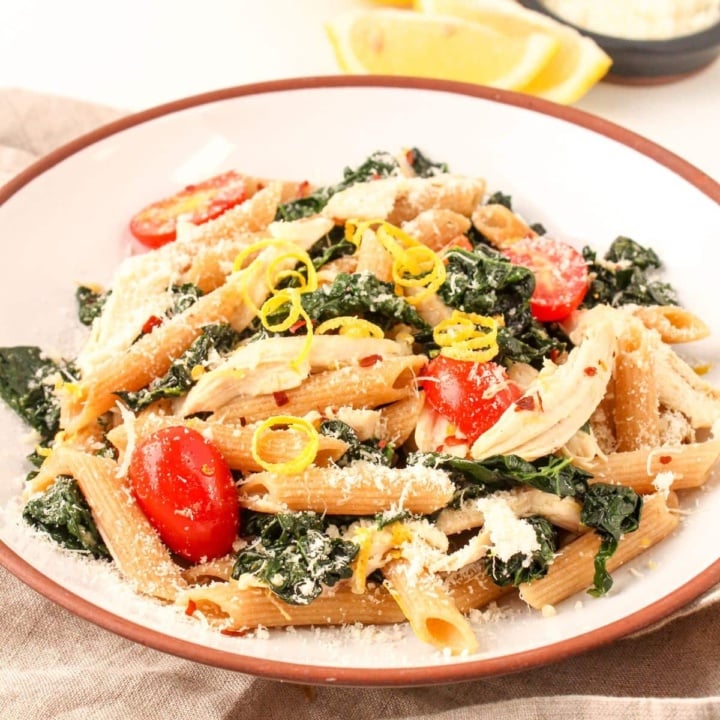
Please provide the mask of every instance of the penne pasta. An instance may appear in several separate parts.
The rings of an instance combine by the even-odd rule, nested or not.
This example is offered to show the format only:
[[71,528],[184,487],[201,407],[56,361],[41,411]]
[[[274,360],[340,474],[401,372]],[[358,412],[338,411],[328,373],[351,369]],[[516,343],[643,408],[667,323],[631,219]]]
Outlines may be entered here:
[[76,480],[91,509],[101,535],[122,575],[138,592],[166,600],[173,600],[179,591],[186,585],[179,566],[174,563],[169,552],[136,503],[128,487],[118,475],[118,466],[114,461],[69,448],[61,447],[52,452],[41,468],[39,485],[45,485],[46,480],[53,480],[60,475],[69,475]]
[[[238,176],[248,199],[203,224],[176,217],[176,240],[122,262],[106,294],[85,286],[78,296],[89,331],[77,357],[59,360],[35,347],[0,348],[0,389],[39,438],[32,461],[40,466],[25,485],[23,519],[75,551],[105,556],[105,542],[117,571],[133,589],[224,633],[237,634],[272,627],[405,622],[432,651],[460,657],[480,649],[473,625],[493,614],[473,612],[512,595],[538,611],[585,590],[600,596],[612,587],[610,572],[672,534],[680,522],[682,494],[708,483],[720,462],[720,390],[701,378],[673,345],[706,338],[709,326],[684,307],[640,304],[655,301],[641,246],[622,235],[601,260],[588,247],[579,255],[551,235],[540,236],[498,192],[486,198],[484,179],[450,173],[414,148],[399,154],[376,153],[333,186]],[[549,308],[541,305],[549,276],[558,282],[567,254],[578,292]],[[509,260],[510,246],[521,238],[529,254]]]
[[330,514],[369,515],[380,513],[389,508],[405,509],[411,513],[428,514],[436,511],[448,503],[453,493],[452,483],[443,472],[419,466],[400,469],[393,469],[360,461],[347,468],[326,468],[310,467],[301,474],[289,475],[267,472],[250,474],[240,485],[240,502],[242,506],[262,512],[311,511]]
[[[557,603],[576,593],[592,586],[595,569],[593,560],[601,541],[599,536],[594,533],[587,533],[562,548],[545,577],[520,586],[520,594],[523,600],[532,607],[538,609]],[[620,539],[616,552],[607,560],[607,568],[611,572],[664,539],[676,529],[680,521],[679,516],[668,507],[662,495],[656,493],[645,500],[638,529]]]
[[448,649],[454,654],[473,653],[479,646],[469,621],[461,612],[439,578],[424,570],[417,570],[407,560],[394,560],[383,567],[383,572],[388,590],[399,606],[418,638],[441,650]]

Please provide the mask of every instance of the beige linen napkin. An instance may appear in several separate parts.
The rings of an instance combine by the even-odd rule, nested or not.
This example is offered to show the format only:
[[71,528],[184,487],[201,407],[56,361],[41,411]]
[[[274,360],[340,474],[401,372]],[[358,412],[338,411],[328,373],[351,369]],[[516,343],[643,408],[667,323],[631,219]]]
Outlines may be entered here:
[[[274,719],[313,720],[339,718],[350,720],[460,720],[485,717],[495,720],[595,720],[613,718],[632,720],[710,720],[720,717],[720,609],[718,588],[650,631],[570,659],[523,673],[459,684],[418,688],[371,688],[305,687],[256,678],[180,659],[131,642],[80,619],[38,595],[0,567],[0,720],[141,720]],[[119,111],[63,98],[40,95],[21,90],[0,90],[0,185],[39,156],[82,133],[122,115]]]

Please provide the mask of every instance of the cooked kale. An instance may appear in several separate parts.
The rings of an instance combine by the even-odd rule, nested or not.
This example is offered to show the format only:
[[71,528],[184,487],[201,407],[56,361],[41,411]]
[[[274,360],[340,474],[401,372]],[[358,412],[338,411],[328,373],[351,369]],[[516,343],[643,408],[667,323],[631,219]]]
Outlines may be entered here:
[[490,553],[485,559],[485,567],[493,582],[499,586],[518,585],[525,582],[530,582],[545,576],[555,555],[557,534],[551,523],[541,516],[533,516],[524,519],[534,527],[539,546],[530,556],[520,552],[512,555],[506,562]]
[[504,322],[498,333],[499,354],[495,361],[505,364],[511,361],[528,363],[539,367],[545,358],[553,352],[562,352],[567,345],[560,333],[552,336],[546,327],[533,318],[529,302],[535,287],[535,279],[531,270],[511,263],[499,253],[484,245],[477,245],[472,253],[461,249],[452,249],[446,256],[446,280],[437,293],[447,305],[459,310],[484,315],[502,315]]
[[629,238],[620,236],[613,242],[602,261],[598,261],[596,252],[588,247],[583,248],[583,256],[588,263],[591,280],[590,286],[583,303],[583,307],[592,307],[599,304],[618,306],[627,304],[650,305],[678,305],[677,294],[670,284],[651,279],[652,271],[661,268],[661,261],[652,249],[646,248]]
[[183,312],[195,303],[203,294],[202,290],[197,286],[192,283],[183,283],[182,285],[171,285],[171,293],[173,297],[173,303],[167,314],[168,318]]
[[581,514],[581,522],[594,529],[601,539],[601,544],[594,561],[595,566],[594,587],[588,592],[594,596],[600,596],[608,592],[613,583],[612,579],[606,568],[607,561],[616,551],[620,538],[626,533],[633,532],[638,528],[642,507],[642,497],[629,487],[604,483],[591,484],[584,496]]
[[68,549],[90,554],[97,558],[110,558],[110,554],[100,535],[89,507],[76,481],[72,478],[60,476],[43,494],[28,501],[23,510],[23,518],[29,524],[48,534],[55,542]]
[[485,204],[491,205],[496,204],[502,205],[508,209],[512,210],[512,196],[501,191],[496,191],[490,196],[488,198]]
[[54,437],[59,429],[60,411],[59,401],[54,392],[54,387],[58,381],[75,381],[78,373],[71,363],[63,360],[56,361],[46,357],[38,347],[32,346],[0,347],[0,396],[27,424],[38,432],[42,444],[48,444]]
[[390,154],[379,151],[372,154],[356,168],[345,167],[343,174],[343,180],[335,185],[320,187],[308,196],[290,201],[280,205],[277,212],[276,219],[290,221],[317,214],[322,210],[333,195],[357,183],[388,177],[399,173],[399,164]]
[[360,460],[369,462],[379,465],[392,466],[395,458],[395,452],[392,444],[376,439],[361,441],[353,428],[340,420],[328,420],[321,423],[318,431],[323,435],[339,439],[347,443],[349,447],[345,454],[334,462],[340,467],[345,467],[355,461]]
[[238,553],[232,572],[233,578],[238,578],[245,573],[253,574],[264,581],[272,592],[287,603],[298,605],[307,605],[320,594],[324,586],[333,586],[340,580],[349,578],[352,574],[351,564],[358,551],[358,546],[351,542],[329,536],[326,532],[328,521],[314,512],[267,514],[247,513],[243,521],[244,534],[254,538],[249,545]]
[[75,294],[76,298],[78,314],[78,318],[83,325],[90,326],[95,318],[99,317],[110,294],[110,291],[104,292],[97,292],[90,287],[81,285],[77,289]]
[[312,260],[315,269],[319,269],[328,263],[340,257],[353,254],[357,249],[355,245],[345,238],[345,231],[343,226],[338,225],[331,229],[329,233],[324,236],[313,245],[308,252],[308,254]]
[[520,485],[527,485],[563,497],[568,496],[582,498],[587,490],[590,474],[572,464],[569,458],[563,458],[551,455],[539,458],[531,462],[514,455],[495,455],[482,460],[472,460],[441,453],[414,453],[408,456],[408,464],[420,464],[446,470],[457,489],[452,505],[458,507],[466,500],[476,497],[481,497],[497,490],[505,490]]
[[430,327],[405,299],[395,294],[392,284],[378,280],[372,273],[339,273],[331,284],[326,285],[313,292],[305,293],[301,296],[303,308],[314,322],[319,323],[332,318],[347,315],[361,316],[387,330],[400,322],[427,333],[431,331]]
[[193,367],[205,365],[212,349],[221,354],[232,349],[238,341],[239,336],[229,324],[206,325],[202,330],[201,334],[185,352],[173,362],[165,375],[152,381],[148,387],[133,392],[117,391],[116,394],[121,397],[131,410],[136,413],[162,398],[178,397],[188,392],[195,382],[192,376]]
[[435,162],[431,160],[416,147],[413,147],[406,152],[406,159],[417,176],[426,178],[443,173],[447,173],[449,169],[447,164],[443,162]]

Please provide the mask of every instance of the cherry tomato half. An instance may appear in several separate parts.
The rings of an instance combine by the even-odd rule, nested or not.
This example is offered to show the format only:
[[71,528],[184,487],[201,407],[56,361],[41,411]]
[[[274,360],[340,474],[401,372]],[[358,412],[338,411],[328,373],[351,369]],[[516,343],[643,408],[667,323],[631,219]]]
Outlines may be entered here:
[[569,244],[546,236],[535,236],[521,239],[502,249],[502,253],[514,264],[525,266],[532,270],[535,276],[536,284],[530,303],[531,312],[536,319],[543,322],[559,321],[565,318],[580,305],[584,298],[588,287],[588,272],[587,265],[581,253]]
[[472,441],[495,424],[506,408],[522,394],[520,388],[509,380],[503,367],[491,362],[480,363],[453,359],[440,354],[429,362],[422,374],[422,384],[428,403],[439,413],[445,417]]
[[232,207],[247,199],[247,189],[243,177],[235,171],[229,171],[196,184],[190,185],[169,197],[152,203],[134,215],[130,222],[130,230],[139,241],[150,247],[158,247],[175,239],[176,235],[176,226],[179,216],[184,215],[194,224],[201,224],[217,217]]
[[229,466],[220,452],[197,431],[184,427],[170,427],[154,432],[141,442],[132,454],[129,470],[130,485],[140,507],[169,549],[178,555],[192,562],[219,557],[229,552],[239,530],[239,513],[237,493]]

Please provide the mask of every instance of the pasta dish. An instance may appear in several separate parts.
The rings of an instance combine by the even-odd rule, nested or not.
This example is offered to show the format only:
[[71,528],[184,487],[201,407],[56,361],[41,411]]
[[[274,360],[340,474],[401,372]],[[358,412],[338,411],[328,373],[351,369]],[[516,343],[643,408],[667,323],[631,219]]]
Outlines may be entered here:
[[0,395],[37,433],[23,499],[23,520],[69,550],[109,562],[133,589],[231,635],[269,627],[409,623],[416,636],[441,651],[459,655],[479,650],[468,613],[512,594],[543,614],[577,592],[599,597],[612,591],[614,570],[672,534],[681,521],[678,496],[707,482],[720,453],[714,425],[720,414],[720,394],[679,351],[709,334],[708,328],[657,275],[662,263],[653,250],[627,237],[617,236],[603,257],[590,247],[578,249],[517,212],[515,198],[489,188],[483,178],[456,174],[415,148],[396,153],[377,152],[330,187],[226,172],[149,205],[131,219],[130,228],[145,250],[122,261],[108,289],[84,284],[77,289],[79,319],[89,330],[75,358],[51,358],[38,347],[0,347]]

